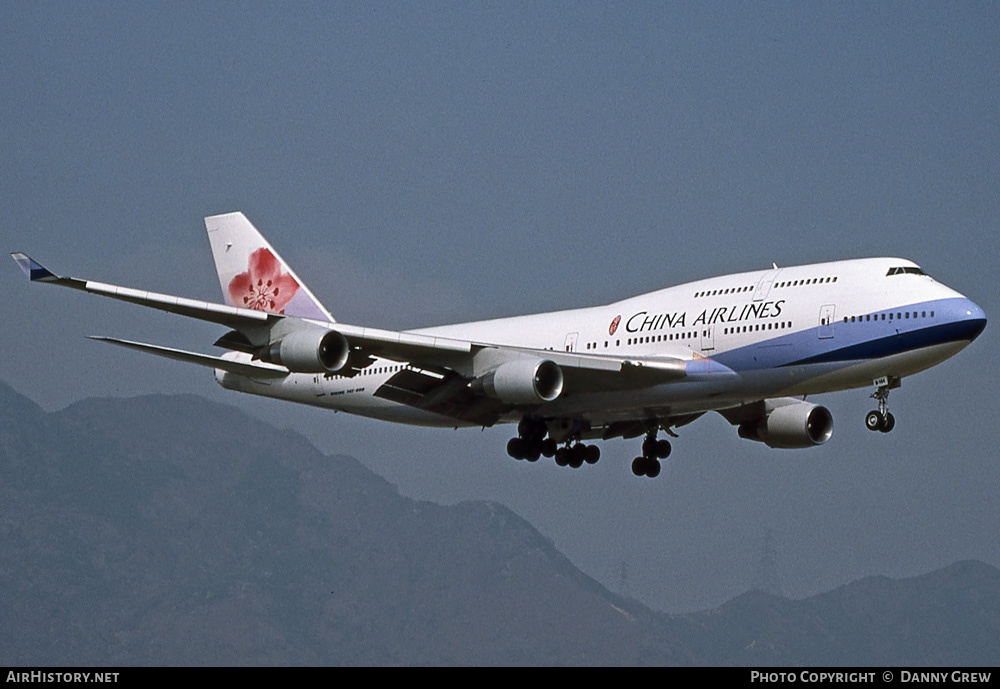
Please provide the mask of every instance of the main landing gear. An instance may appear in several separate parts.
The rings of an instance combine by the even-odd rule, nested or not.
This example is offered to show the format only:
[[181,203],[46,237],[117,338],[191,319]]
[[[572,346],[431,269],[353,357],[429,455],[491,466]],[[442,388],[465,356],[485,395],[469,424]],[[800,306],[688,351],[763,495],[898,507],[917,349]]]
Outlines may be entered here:
[[865,418],[865,425],[870,431],[890,432],[895,427],[895,418],[888,410],[888,398],[890,389],[899,387],[899,379],[882,378],[875,381],[878,389],[870,396],[878,402],[878,410],[869,411]]
[[[586,464],[596,464],[601,456],[600,448],[596,445],[589,445],[579,441],[579,431],[575,429],[558,443],[549,434],[549,428],[544,420],[526,416],[518,423],[518,436],[510,439],[507,445],[507,453],[515,459],[536,462],[541,456],[553,457],[557,465],[579,468]],[[642,455],[634,459],[631,466],[633,473],[637,476],[657,477],[662,471],[661,460],[665,460],[671,453],[672,448],[669,440],[657,438],[658,429],[650,424],[645,428],[652,428],[645,437],[642,444]]]
[[518,424],[518,437],[512,438],[507,445],[507,453],[516,460],[538,461],[540,456],[554,457],[557,465],[578,468],[585,464],[595,464],[600,458],[600,448],[595,445],[589,445],[579,442],[571,444],[571,440],[567,440],[564,446],[560,447],[552,438],[546,438],[548,428],[544,421],[525,416]]
[[667,458],[671,452],[671,444],[665,439],[657,440],[657,434],[655,430],[647,435],[642,444],[642,456],[636,457],[632,463],[632,471],[634,475],[654,478],[660,474],[661,464],[659,460]]
[[557,449],[554,454],[556,464],[560,466],[569,466],[573,468],[580,468],[584,463],[591,464],[595,464],[600,458],[600,448],[596,445],[587,445],[581,442],[574,444],[565,446]]

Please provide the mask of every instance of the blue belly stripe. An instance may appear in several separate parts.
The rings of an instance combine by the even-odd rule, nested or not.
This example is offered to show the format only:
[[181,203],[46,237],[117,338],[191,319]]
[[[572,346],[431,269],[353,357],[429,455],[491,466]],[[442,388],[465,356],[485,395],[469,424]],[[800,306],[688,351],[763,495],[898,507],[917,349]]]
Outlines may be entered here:
[[976,319],[937,325],[897,334],[836,349],[810,357],[788,362],[784,366],[859,360],[880,358],[939,344],[974,340],[986,326],[986,319]]
[[713,360],[736,371],[875,359],[915,350],[934,345],[974,340],[986,326],[985,314],[969,300],[961,298],[914,304],[886,310],[896,312],[935,312],[934,318],[880,320],[849,322],[835,321],[831,325],[833,337],[821,338],[819,325],[718,353]]

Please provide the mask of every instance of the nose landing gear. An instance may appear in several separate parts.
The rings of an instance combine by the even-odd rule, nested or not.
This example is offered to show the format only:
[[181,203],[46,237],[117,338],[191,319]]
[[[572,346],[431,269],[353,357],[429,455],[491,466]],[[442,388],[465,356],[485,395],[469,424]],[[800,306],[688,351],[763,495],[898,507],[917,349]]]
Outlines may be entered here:
[[890,390],[900,386],[900,382],[898,378],[883,377],[874,381],[878,389],[870,396],[878,402],[878,409],[868,412],[865,418],[865,425],[869,430],[887,433],[894,429],[895,423],[895,418],[888,410],[888,398]]

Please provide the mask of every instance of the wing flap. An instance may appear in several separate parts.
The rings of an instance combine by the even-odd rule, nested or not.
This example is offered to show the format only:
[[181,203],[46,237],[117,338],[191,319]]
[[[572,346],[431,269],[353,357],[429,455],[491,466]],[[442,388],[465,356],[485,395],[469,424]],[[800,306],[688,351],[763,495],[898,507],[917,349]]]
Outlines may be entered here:
[[466,422],[484,426],[492,426],[512,407],[497,400],[477,395],[471,389],[467,379],[453,372],[445,374],[423,369],[404,369],[393,376],[375,391],[375,396]]

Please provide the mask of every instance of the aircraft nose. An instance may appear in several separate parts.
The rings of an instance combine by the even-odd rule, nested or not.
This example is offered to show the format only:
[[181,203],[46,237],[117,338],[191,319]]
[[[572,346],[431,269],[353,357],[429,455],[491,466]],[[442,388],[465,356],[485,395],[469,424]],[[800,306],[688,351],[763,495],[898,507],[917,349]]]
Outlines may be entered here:
[[987,320],[985,312],[980,307],[970,300],[966,300],[965,309],[965,315],[962,319],[964,334],[963,339],[968,339],[970,342],[974,340],[982,333],[986,326]]

